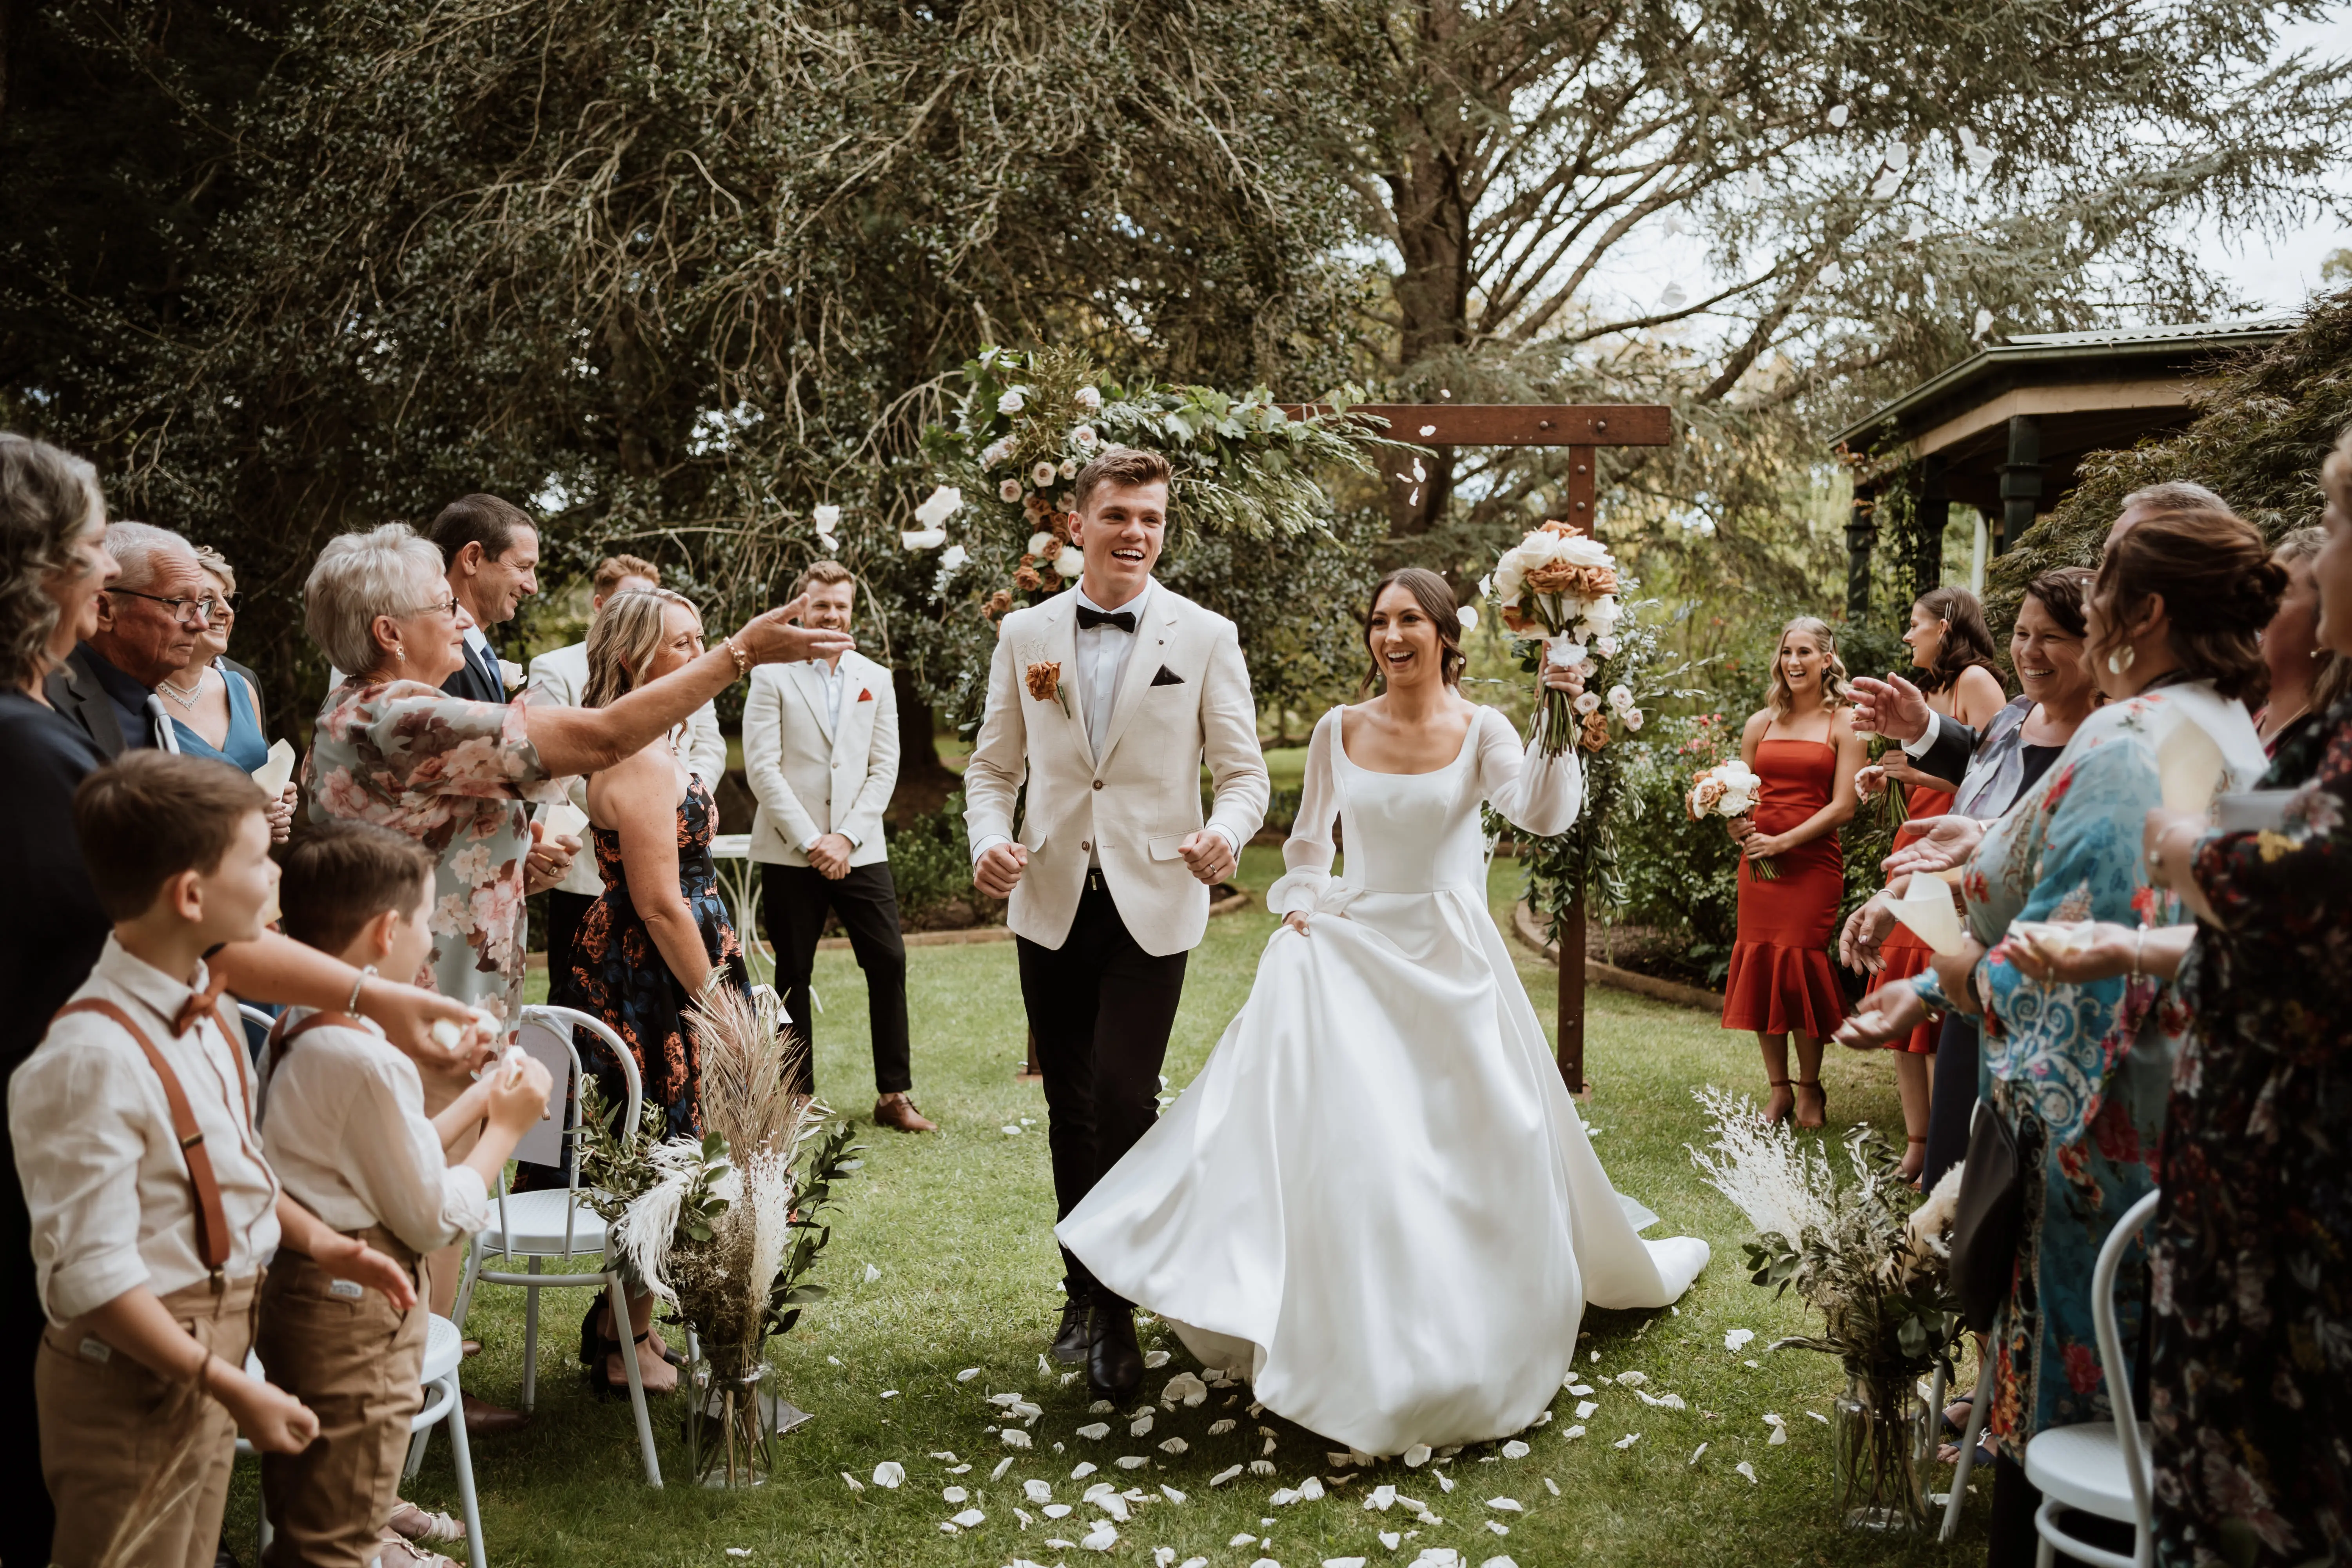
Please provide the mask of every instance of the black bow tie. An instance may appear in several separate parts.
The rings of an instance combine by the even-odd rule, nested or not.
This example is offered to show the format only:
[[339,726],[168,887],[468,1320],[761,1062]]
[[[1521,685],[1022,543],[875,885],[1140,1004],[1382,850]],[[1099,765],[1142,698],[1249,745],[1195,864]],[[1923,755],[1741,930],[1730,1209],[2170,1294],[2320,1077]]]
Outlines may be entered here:
[[1081,605],[1076,606],[1077,625],[1080,630],[1092,629],[1107,626],[1131,634],[1136,630],[1137,619],[1133,612],[1125,610],[1106,612]]

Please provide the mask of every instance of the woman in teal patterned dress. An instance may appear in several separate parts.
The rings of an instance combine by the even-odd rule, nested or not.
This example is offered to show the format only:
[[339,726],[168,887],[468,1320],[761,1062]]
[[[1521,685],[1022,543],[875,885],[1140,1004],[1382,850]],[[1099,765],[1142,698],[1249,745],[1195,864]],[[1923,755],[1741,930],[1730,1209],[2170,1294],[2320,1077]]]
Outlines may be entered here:
[[[749,996],[750,978],[718,890],[709,846],[718,816],[708,782],[686,769],[672,734],[589,778],[587,794],[596,862],[605,890],[583,914],[575,932],[571,973],[554,980],[550,1000],[600,1018],[618,1033],[633,1058],[647,1101],[662,1110],[667,1137],[700,1136],[699,1046],[687,1014],[712,985],[730,985]],[[587,641],[589,675],[583,703],[596,709],[702,655],[702,627],[693,605],[678,595],[654,588],[616,594],[599,610]],[[583,1331],[583,1355],[608,1389],[625,1389],[625,1373],[601,1302],[592,1304]],[[584,1067],[596,1073],[605,1105],[618,1105],[625,1095],[622,1069],[603,1037],[583,1028],[575,1036]],[[635,1337],[660,1357],[667,1350],[652,1333],[650,1297],[631,1291]],[[675,1387],[675,1370],[642,1357],[648,1393]]]
[[[2258,692],[2263,668],[2254,637],[2274,609],[2283,580],[2254,528],[2225,511],[2153,514],[2111,540],[2086,602],[2085,657],[2109,702],[2084,721],[2040,784],[1986,830],[1959,883],[1973,943],[1960,957],[1874,994],[1842,1041],[1868,1044],[1908,1031],[1931,1008],[1983,1012],[1986,1096],[2010,1124],[2029,1177],[2012,1288],[1991,1344],[1994,1377],[1988,1427],[1998,1447],[1991,1562],[2027,1561],[2032,1551],[2032,1512],[2040,1502],[2020,1462],[2026,1441],[2045,1428],[2112,1418],[2090,1313],[2090,1279],[2097,1253],[2116,1219],[2156,1185],[2157,1150],[2174,1061],[2190,1016],[2182,998],[2145,973],[2063,984],[2030,975],[2008,935],[2012,921],[2173,924],[2177,901],[2148,886],[2140,837],[2147,811],[2162,803],[2157,750],[2183,723],[2203,730],[2224,759],[2221,790],[2248,789],[2267,764],[2242,698]],[[2119,1291],[2124,1343],[2139,1342],[2139,1303]]]

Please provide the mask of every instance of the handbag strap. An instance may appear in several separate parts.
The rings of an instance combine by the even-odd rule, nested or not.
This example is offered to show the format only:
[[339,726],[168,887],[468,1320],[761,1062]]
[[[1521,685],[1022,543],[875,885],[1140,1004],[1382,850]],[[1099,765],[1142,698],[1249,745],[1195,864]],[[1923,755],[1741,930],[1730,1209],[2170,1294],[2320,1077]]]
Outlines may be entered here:
[[[199,1254],[208,1270],[215,1291],[223,1286],[223,1270],[229,1255],[229,1233],[220,1186],[189,1100],[180,1079],[146,1032],[121,1007],[104,998],[89,997],[67,1004],[52,1021],[82,1012],[108,1017],[135,1040],[163,1087],[175,1136],[180,1145],[196,1201],[195,1222]],[[243,1079],[242,1052],[231,1049],[239,1058],[239,1076]]]

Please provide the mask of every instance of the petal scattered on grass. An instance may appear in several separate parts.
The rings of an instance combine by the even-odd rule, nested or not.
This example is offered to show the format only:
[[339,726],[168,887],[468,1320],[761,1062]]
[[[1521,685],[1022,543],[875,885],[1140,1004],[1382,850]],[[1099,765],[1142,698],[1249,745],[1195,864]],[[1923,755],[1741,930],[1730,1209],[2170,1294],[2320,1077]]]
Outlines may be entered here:
[[1189,1494],[1162,1482],[1159,1489],[1170,1502],[1180,1505],[1189,1501]]
[[1150,1463],[1148,1456],[1121,1456],[1115,1462],[1119,1468],[1129,1470],[1139,1469]]
[[1550,1478],[1547,1477],[1542,1479],[1548,1491],[1552,1497],[1558,1497],[1561,1495],[1559,1488]]
[[1071,1470],[1070,1479],[1076,1481],[1095,1473],[1098,1468],[1091,1462],[1082,1461]]
[[1211,1479],[1211,1487],[1221,1486],[1234,1479],[1243,1473],[1244,1467],[1236,1464],[1213,1475]]
[[1262,1458],[1251,1461],[1248,1468],[1253,1474],[1263,1476],[1270,1476],[1276,1473],[1276,1467],[1271,1460]]
[[1759,1484],[1758,1477],[1752,1463],[1743,1460],[1735,1466],[1735,1472],[1748,1479],[1752,1485]]
[[1580,1421],[1589,1419],[1601,1408],[1595,1401],[1585,1400],[1580,1402],[1575,1407],[1574,1413],[1577,1419]]
[[1815,1411],[1808,1410],[1804,1413],[1810,1417],[1824,1425],[1829,1424],[1828,1417]]
[[1415,1444],[1409,1447],[1402,1455],[1402,1462],[1408,1468],[1416,1468],[1428,1461],[1432,1454],[1430,1447],[1425,1444]]
[[1562,1435],[1564,1440],[1570,1440],[1580,1438],[1586,1435],[1587,1428],[1581,1425],[1577,1425],[1567,1428]]
[[1513,1499],[1506,1497],[1498,1497],[1487,1500],[1486,1504],[1487,1508],[1500,1511],[1512,1512],[1525,1512],[1524,1505]]
[[1485,1527],[1492,1532],[1499,1536],[1507,1536],[1510,1531],[1509,1527],[1497,1521],[1488,1520],[1484,1521]]
[[1073,1511],[1072,1505],[1055,1502],[1045,1505],[1041,1510],[1049,1520],[1058,1520],[1068,1516]]
[[841,1476],[849,1489],[854,1491],[860,1491],[864,1490],[864,1485],[853,1476],[846,1472],[841,1472]]
[[959,1384],[971,1382],[979,1376],[982,1370],[979,1366],[975,1366],[961,1370],[956,1375],[956,1380]]
[[1515,1438],[1506,1442],[1500,1451],[1503,1458],[1514,1459],[1526,1457],[1531,1450],[1526,1442]]
[[942,1500],[950,1504],[961,1504],[969,1500],[970,1494],[966,1488],[960,1486],[950,1486],[942,1489]]
[[1079,1543],[1082,1548],[1098,1552],[1109,1552],[1118,1542],[1118,1531],[1107,1521],[1097,1521]]
[[991,1474],[991,1481],[1001,1480],[1013,1461],[1012,1456],[1007,1456],[998,1463]]
[[1052,1488],[1046,1480],[1032,1478],[1023,1483],[1024,1495],[1031,1501],[1042,1504],[1052,1501]]
[[1004,1447],[1020,1449],[1030,1449],[1033,1446],[1030,1434],[1018,1428],[1007,1427],[1001,1431],[1000,1436]]
[[1160,1450],[1172,1456],[1181,1455],[1189,1450],[1189,1444],[1180,1436],[1171,1436],[1158,1445]]
[[1748,1329],[1734,1329],[1727,1331],[1724,1337],[1725,1349],[1735,1352],[1742,1349],[1756,1337],[1755,1331]]
[[1627,1449],[1638,1442],[1641,1433],[1631,1433],[1612,1445],[1616,1448],[1620,1450]]
[[1092,1441],[1100,1441],[1108,1436],[1110,1428],[1107,1423],[1097,1421],[1077,1427],[1075,1432],[1075,1436]]
[[985,1514],[978,1508],[969,1508],[953,1516],[951,1521],[962,1529],[971,1529],[985,1521]]
[[1211,1424],[1208,1432],[1211,1436],[1222,1436],[1234,1430],[1237,1424],[1231,1418],[1222,1418]]
[[1702,1442],[1695,1450],[1688,1463],[1694,1467],[1709,1447],[1709,1443]]
[[898,1489],[903,1482],[906,1474],[903,1466],[896,1461],[884,1461],[877,1465],[871,1478],[874,1484],[887,1489]]
[[1154,1416],[1147,1411],[1134,1419],[1129,1427],[1130,1436],[1146,1436],[1153,1429]]

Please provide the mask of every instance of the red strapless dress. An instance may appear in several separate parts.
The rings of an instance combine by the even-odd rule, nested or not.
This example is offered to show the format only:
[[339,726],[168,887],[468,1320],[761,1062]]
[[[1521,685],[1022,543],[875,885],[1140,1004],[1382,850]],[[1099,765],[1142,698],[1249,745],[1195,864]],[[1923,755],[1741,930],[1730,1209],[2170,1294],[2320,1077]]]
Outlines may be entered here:
[[[1898,923],[1883,942],[1881,952],[1886,967],[1872,980],[1874,988],[1916,975],[1927,970],[1934,952],[1906,927]],[[1914,787],[1908,794],[1906,821],[1895,838],[1895,847],[1900,848],[1920,836],[1913,824],[1950,812],[1957,796],[1954,793]],[[1882,1048],[1932,1056],[1940,1032],[1940,1020],[1920,1024],[1905,1038],[1890,1041]]]
[[[1723,1027],[1772,1034],[1797,1032],[1819,1039],[1832,1035],[1846,1015],[1830,950],[1843,894],[1843,858],[1834,831],[1776,858],[1777,879],[1755,880],[1744,858],[1738,870],[1738,930],[1727,979]],[[1828,805],[1834,792],[1837,750],[1828,742],[1766,740],[1759,744],[1754,766],[1763,784],[1754,819],[1759,831],[1776,835],[1796,826]]]

